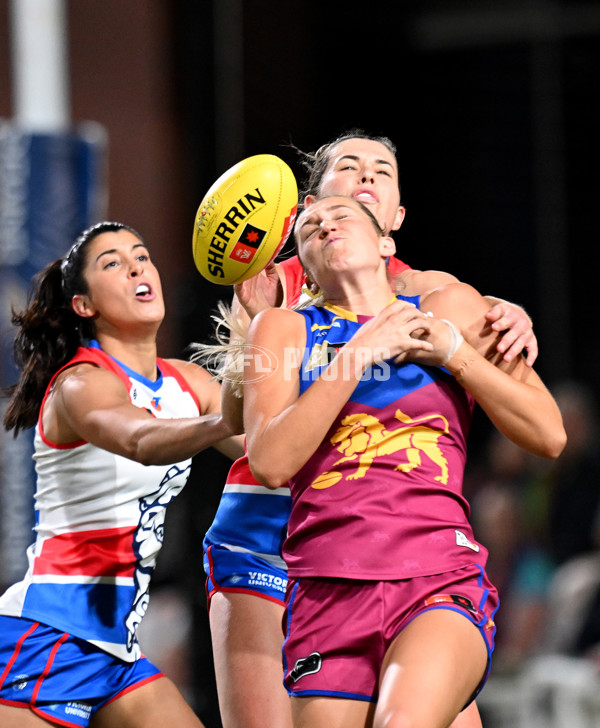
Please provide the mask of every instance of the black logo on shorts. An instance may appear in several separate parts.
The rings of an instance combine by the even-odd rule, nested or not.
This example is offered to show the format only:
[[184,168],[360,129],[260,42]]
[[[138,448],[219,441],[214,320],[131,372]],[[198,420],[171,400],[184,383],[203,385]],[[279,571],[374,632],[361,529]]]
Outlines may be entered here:
[[461,607],[475,616],[477,616],[477,611],[473,604],[471,600],[466,597],[461,595],[451,594],[450,596],[455,604]]
[[290,673],[290,678],[294,683],[303,677],[318,672],[322,666],[322,658],[321,654],[317,652],[313,652],[308,656],[297,660],[293,669]]

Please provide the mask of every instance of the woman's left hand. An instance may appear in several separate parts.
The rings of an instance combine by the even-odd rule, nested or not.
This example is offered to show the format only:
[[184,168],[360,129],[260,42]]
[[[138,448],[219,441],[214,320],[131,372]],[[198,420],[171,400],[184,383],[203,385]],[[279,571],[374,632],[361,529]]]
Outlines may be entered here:
[[434,348],[430,351],[413,351],[404,357],[408,361],[433,366],[439,366],[443,367],[452,357],[455,353],[463,340],[463,336],[455,325],[448,320],[440,318],[436,318],[431,314],[427,314],[427,319],[429,326],[428,330],[422,334],[419,338],[430,343]]
[[510,362],[522,352],[526,351],[525,361],[528,366],[533,366],[538,354],[538,346],[531,319],[522,307],[506,301],[498,301],[485,315],[486,320],[491,324],[493,330],[497,332],[504,332],[497,346],[498,352],[502,354],[505,361]]

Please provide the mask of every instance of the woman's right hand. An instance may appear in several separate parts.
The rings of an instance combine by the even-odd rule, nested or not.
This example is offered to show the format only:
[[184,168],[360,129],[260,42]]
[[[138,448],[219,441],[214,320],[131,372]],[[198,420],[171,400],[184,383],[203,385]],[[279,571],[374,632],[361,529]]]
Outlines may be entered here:
[[265,309],[278,307],[282,305],[283,290],[276,264],[270,263],[264,270],[244,281],[234,285],[234,292],[239,302],[251,320],[259,313]]

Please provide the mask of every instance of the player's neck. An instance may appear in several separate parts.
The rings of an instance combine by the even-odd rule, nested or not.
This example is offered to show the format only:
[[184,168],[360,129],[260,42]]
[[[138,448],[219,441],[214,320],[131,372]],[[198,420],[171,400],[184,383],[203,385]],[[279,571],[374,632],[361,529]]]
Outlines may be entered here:
[[103,350],[111,356],[134,371],[152,381],[156,380],[156,363],[157,353],[156,340],[153,338],[148,338],[128,339],[126,342],[119,338],[105,334],[98,336],[98,342]]
[[353,289],[352,286],[346,286],[342,289],[325,296],[325,300],[330,304],[344,309],[358,315],[374,316],[381,312],[390,302],[394,297],[390,288],[382,288],[379,282],[372,287],[368,288]]

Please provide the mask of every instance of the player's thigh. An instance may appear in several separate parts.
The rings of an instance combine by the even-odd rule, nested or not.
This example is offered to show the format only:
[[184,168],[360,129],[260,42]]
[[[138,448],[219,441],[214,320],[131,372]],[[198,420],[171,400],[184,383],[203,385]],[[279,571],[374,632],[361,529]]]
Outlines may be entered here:
[[473,701],[462,711],[458,715],[451,724],[450,728],[482,728],[482,721],[475,701]]
[[266,724],[271,728],[291,728],[291,716],[288,696],[283,685],[282,647],[283,637],[281,622],[283,614],[283,606],[269,600],[247,594],[217,592],[211,599],[210,620],[213,655],[221,716],[225,728],[263,728]]
[[283,605],[251,594],[218,592],[211,599],[209,619],[213,644],[223,648],[226,653],[261,653],[275,657],[281,665],[281,650],[283,639],[282,619],[284,610]]
[[90,728],[149,728],[163,728],[167,726],[177,726],[177,728],[202,728],[203,725],[172,681],[164,676],[133,690],[110,702],[96,712],[90,723]]
[[38,716],[30,710],[26,708],[17,708],[10,706],[0,705],[0,726],[3,728],[50,728],[48,727],[57,725]]
[[486,643],[476,626],[462,614],[448,609],[434,609],[422,613],[411,622],[393,642],[387,653],[382,667],[380,693],[374,725],[381,726],[388,724],[391,716],[396,716],[400,724],[405,720],[408,725],[446,728],[458,714],[474,693],[485,675],[488,659]]
[[291,698],[292,715],[294,728],[369,728],[372,724],[375,707],[374,703],[361,700],[354,700],[338,698],[315,697]]

